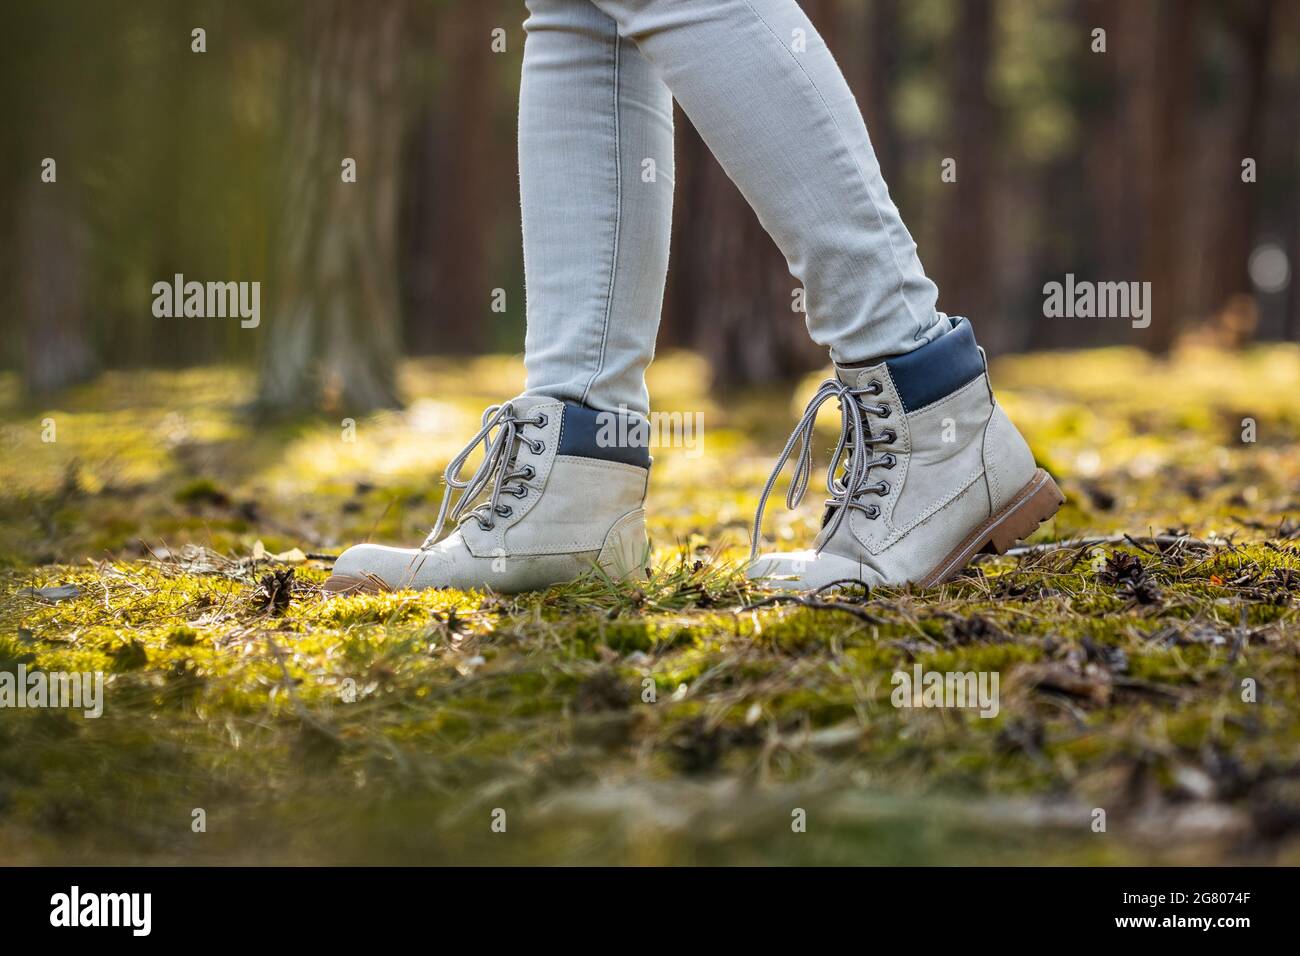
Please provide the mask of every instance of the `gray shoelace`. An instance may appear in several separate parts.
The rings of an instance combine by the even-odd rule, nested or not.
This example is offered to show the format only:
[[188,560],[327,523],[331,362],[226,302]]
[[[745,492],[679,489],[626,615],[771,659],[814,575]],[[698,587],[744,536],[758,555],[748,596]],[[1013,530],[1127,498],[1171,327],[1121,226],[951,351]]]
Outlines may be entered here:
[[[850,508],[870,510],[855,499],[867,492],[888,493],[888,483],[866,484],[871,467],[893,463],[893,456],[871,457],[873,444],[893,440],[889,437],[872,435],[867,425],[865,415],[868,410],[881,416],[889,414],[886,405],[868,406],[859,401],[860,396],[880,395],[881,385],[874,381],[861,388],[850,387],[836,379],[829,379],[822,384],[809,403],[786,444],[761,494],[755,518],[750,560],[758,555],[762,518],[768,498],[797,441],[799,445],[794,472],[786,497],[787,508],[794,510],[802,500],[812,471],[812,441],[817,414],[825,402],[833,398],[838,399],[841,415],[840,435],[827,475],[827,487],[831,496],[827,503],[833,510],[829,531],[817,547],[818,552],[834,535]],[[843,464],[844,474],[842,479],[835,476],[847,451],[848,456]]]
[[[474,517],[484,529],[491,529],[497,516],[510,517],[511,508],[501,504],[502,494],[511,494],[521,499],[528,493],[523,485],[511,482],[530,480],[535,474],[531,465],[516,471],[510,468],[516,453],[517,443],[526,443],[534,454],[540,454],[546,446],[539,440],[530,439],[521,433],[521,425],[545,426],[548,420],[543,412],[532,418],[517,418],[511,401],[487,408],[482,417],[482,427],[469,443],[447,465],[443,478],[446,488],[435,526],[420,547],[427,550],[439,539],[448,518],[457,523],[468,517]],[[481,443],[485,448],[484,460],[469,479],[462,479],[459,474],[466,461]],[[476,507],[470,508],[491,481],[492,485],[489,499]],[[451,503],[455,491],[462,492],[453,508]]]

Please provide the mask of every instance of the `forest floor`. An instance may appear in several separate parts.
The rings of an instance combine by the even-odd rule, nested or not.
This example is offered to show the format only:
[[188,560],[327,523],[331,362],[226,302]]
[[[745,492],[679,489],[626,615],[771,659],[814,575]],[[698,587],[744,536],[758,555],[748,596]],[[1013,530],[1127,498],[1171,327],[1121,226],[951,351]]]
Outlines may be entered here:
[[[255,428],[239,414],[253,382],[241,371],[118,372],[38,407],[20,400],[14,380],[0,378],[0,670],[104,671],[103,716],[48,709],[0,709],[0,862],[301,863],[325,862],[934,863],[1300,863],[1300,348],[1276,346],[1230,355],[1189,348],[1163,364],[1124,349],[1007,358],[994,364],[999,396],[1070,500],[1023,553],[985,560],[945,587],[834,597],[840,609],[768,602],[740,574],[757,493],[816,376],[798,391],[709,399],[700,360],[682,353],[658,361],[650,383],[660,411],[703,412],[703,448],[657,449],[651,491],[652,577],[624,586],[593,579],[518,598],[451,591],[326,598],[329,556],[357,539],[418,543],[436,515],[441,466],[475,431],[481,409],[518,391],[523,371],[513,358],[411,362],[401,372],[408,408],[347,423],[319,420]],[[997,673],[999,712],[894,707],[892,676],[923,670]],[[770,507],[767,535],[791,546],[812,540],[821,495],[794,514]]]

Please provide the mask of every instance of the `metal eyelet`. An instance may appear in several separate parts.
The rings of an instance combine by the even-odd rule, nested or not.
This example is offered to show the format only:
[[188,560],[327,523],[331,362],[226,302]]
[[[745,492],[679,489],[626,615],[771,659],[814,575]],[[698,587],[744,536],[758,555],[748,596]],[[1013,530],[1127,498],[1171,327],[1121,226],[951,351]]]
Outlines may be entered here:
[[522,499],[528,496],[528,488],[522,485],[511,487],[511,493],[517,498]]
[[883,386],[879,380],[874,379],[869,381],[867,387],[869,390],[867,394],[878,395],[883,392]]
[[545,413],[539,412],[536,417],[532,422],[536,427],[543,428],[547,426],[549,420],[547,415]]
[[893,443],[897,441],[897,437],[896,432],[892,429],[886,429],[882,436],[886,443]]
[[539,440],[535,442],[528,441],[529,448],[532,453],[536,455],[540,455],[544,452],[546,447],[544,442]]
[[489,531],[493,530],[495,526],[495,522],[488,520],[484,520],[476,515],[475,517],[481,529]]
[[870,505],[865,510],[866,517],[870,520],[874,520],[880,516],[881,511],[879,507],[875,505]]
[[504,518],[510,518],[513,512],[511,507],[506,505],[498,505],[495,510],[496,514]]
[[893,469],[897,462],[896,456],[892,453],[888,453],[883,457],[882,466],[887,469]]
[[530,464],[525,466],[524,470],[521,476],[525,481],[530,480],[536,477],[536,473],[534,467]]
[[875,489],[876,493],[880,496],[888,496],[891,491],[890,483],[886,480],[882,480],[876,484]]
[[886,403],[880,403],[875,410],[878,417],[887,418],[891,413],[891,407]]

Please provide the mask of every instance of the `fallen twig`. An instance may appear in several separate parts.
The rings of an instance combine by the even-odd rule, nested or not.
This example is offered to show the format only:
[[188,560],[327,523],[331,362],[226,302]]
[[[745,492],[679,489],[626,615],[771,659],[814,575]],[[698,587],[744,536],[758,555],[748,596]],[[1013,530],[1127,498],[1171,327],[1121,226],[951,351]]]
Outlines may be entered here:
[[[1229,546],[1233,543],[1223,538],[1202,539],[1184,535],[1172,535],[1168,534],[1136,537],[1125,533],[1113,535],[1061,540],[1016,547],[1005,552],[1005,556],[1014,557],[1050,553],[1060,550],[1084,549],[1102,545],[1127,543],[1152,554],[1144,545],[1154,545],[1162,549],[1176,546],[1209,548]],[[989,559],[997,555],[982,554],[976,556],[976,561]]]
[[886,624],[886,620],[868,612],[858,605],[820,600],[815,598],[796,595],[779,595],[763,599],[738,608],[736,613],[744,613],[767,607],[776,606],[784,602],[815,610],[842,611],[871,624]]

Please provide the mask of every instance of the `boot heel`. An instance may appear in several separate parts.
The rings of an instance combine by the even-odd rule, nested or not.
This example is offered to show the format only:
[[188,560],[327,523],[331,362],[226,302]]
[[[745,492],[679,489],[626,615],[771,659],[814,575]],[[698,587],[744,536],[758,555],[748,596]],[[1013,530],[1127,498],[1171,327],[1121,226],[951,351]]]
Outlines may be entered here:
[[329,594],[352,595],[367,593],[382,593],[385,588],[381,587],[378,581],[370,578],[343,574],[331,574],[322,587],[323,591]]
[[1036,469],[1033,477],[999,512],[993,515],[947,555],[938,566],[919,582],[924,587],[935,586],[948,580],[968,564],[975,554],[982,552],[1006,553],[1019,540],[1033,533],[1041,523],[1054,515],[1065,499],[1050,475],[1042,469]]
[[1064,496],[1048,473],[1041,468],[1036,470],[1034,476],[993,521],[989,529],[987,546],[998,554],[1003,554],[1015,546],[1016,542],[1030,536],[1041,523],[1051,518],[1065,501]]
[[613,579],[644,578],[649,558],[650,547],[645,525],[645,509],[638,509],[623,516],[610,529],[597,559],[597,565]]

